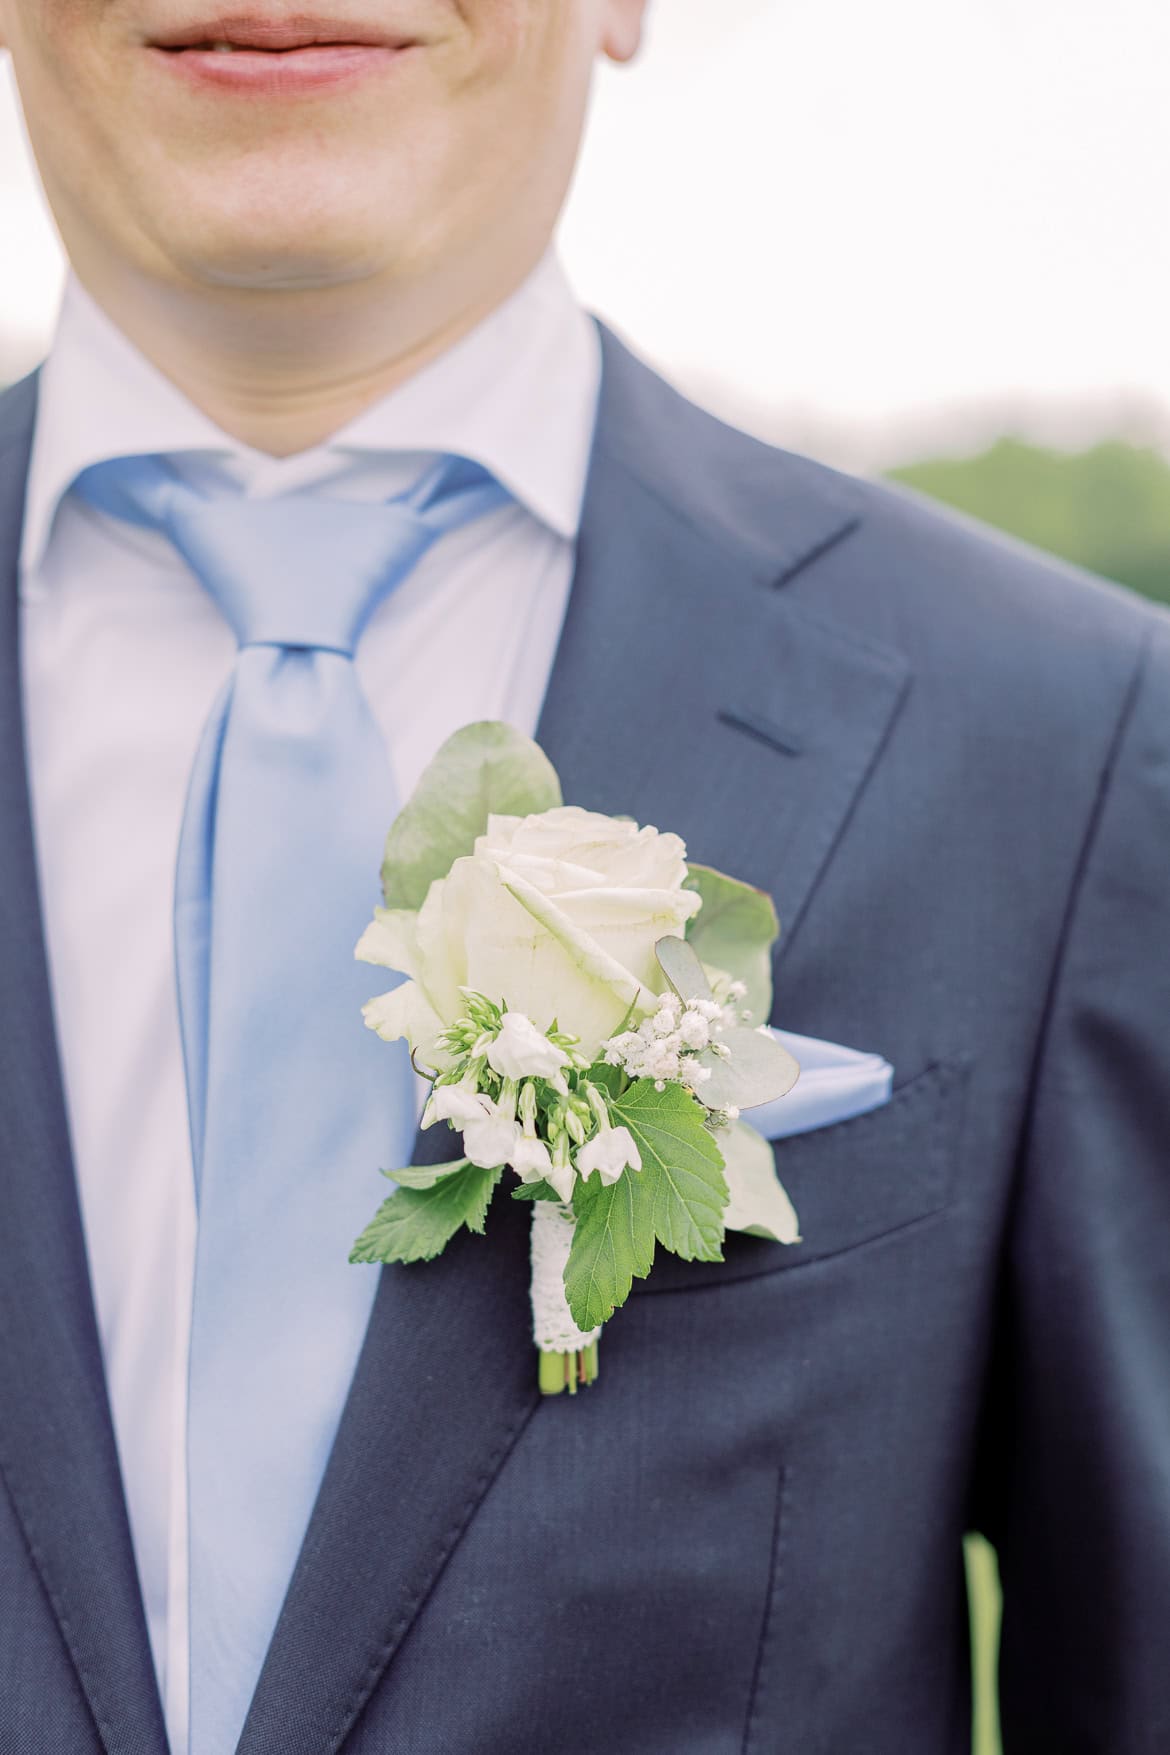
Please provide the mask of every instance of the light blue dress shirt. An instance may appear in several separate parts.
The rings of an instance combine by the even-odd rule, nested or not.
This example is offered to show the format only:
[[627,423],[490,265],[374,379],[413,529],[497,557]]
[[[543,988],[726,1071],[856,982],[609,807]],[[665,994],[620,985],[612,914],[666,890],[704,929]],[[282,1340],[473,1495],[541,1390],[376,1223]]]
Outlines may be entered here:
[[502,718],[534,731],[566,605],[601,374],[598,338],[553,261],[547,259],[521,290],[470,336],[325,444],[299,457],[271,459],[232,442],[139,354],[74,282],[68,289],[53,350],[43,375],[24,532],[22,633],[31,783],[61,1055],[95,1301],[147,1621],[174,1755],[187,1750],[186,1368],[196,1219],[171,945],[174,866],[186,787],[203,725],[235,658],[236,640],[207,593],[159,537],[105,520],[66,491],[82,467],[111,456],[160,451],[209,486],[225,476],[258,498],[325,487],[331,495],[381,501],[406,488],[432,454],[455,451],[479,460],[507,485],[517,504],[443,540],[371,621],[357,655],[358,674],[384,736],[400,797],[406,795],[439,743],[468,719]]

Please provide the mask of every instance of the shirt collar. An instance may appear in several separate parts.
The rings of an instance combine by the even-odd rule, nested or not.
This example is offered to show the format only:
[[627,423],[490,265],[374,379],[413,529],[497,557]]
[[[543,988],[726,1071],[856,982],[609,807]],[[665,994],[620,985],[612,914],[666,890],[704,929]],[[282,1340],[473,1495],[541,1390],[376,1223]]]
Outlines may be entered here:
[[577,303],[556,258],[550,252],[519,290],[460,341],[311,452],[276,460],[232,440],[195,406],[137,350],[72,276],[67,284],[54,342],[42,372],[27,494],[22,559],[26,573],[40,568],[50,539],[57,508],[82,469],[111,457],[158,453],[219,466],[248,491],[266,495],[295,491],[323,478],[342,483],[346,471],[360,471],[378,458],[455,453],[481,463],[539,520],[569,541],[578,533],[602,371],[598,328]]

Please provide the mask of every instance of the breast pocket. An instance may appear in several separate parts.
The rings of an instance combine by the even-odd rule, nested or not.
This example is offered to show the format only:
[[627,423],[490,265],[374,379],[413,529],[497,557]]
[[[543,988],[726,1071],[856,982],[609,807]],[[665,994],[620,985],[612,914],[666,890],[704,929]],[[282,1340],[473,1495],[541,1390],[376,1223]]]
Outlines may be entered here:
[[799,1216],[802,1243],[790,1247],[739,1234],[728,1234],[720,1263],[688,1263],[659,1250],[650,1279],[634,1285],[642,1295],[700,1287],[797,1267],[851,1250],[935,1214],[950,1202],[969,1064],[963,1057],[935,1063],[899,1087],[885,1105],[864,1115],[775,1142],[776,1168]]

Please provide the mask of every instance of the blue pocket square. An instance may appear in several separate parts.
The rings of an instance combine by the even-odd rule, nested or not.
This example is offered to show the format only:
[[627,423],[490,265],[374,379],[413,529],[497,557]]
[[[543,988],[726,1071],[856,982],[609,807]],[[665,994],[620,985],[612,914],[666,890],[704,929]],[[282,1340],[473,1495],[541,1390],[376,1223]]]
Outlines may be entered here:
[[880,1055],[853,1050],[837,1044],[774,1029],[770,1032],[793,1056],[802,1068],[797,1083],[783,1098],[743,1111],[742,1119],[770,1141],[817,1129],[864,1114],[890,1101],[894,1069]]

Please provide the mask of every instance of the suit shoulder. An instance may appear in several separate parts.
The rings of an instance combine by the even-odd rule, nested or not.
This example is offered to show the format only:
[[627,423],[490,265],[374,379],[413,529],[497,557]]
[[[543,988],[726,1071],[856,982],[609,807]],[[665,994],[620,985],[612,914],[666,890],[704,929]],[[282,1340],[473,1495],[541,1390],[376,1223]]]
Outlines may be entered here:
[[1037,719],[1064,708],[1111,712],[1150,641],[1170,629],[1170,616],[1122,586],[1114,585],[899,486],[853,477],[740,432],[691,402],[622,350],[616,361],[611,341],[607,364],[616,369],[625,417],[609,425],[624,463],[685,516],[751,554],[758,575],[784,587],[784,599],[863,638],[901,649],[917,672],[1006,703],[1015,695],[1025,718]]
[[865,544],[870,564],[900,563],[899,584],[922,609],[939,599],[947,611],[960,614],[968,625],[971,610],[1008,629],[1020,640],[1037,639],[1070,655],[1079,647],[1102,640],[1130,647],[1143,641],[1166,614],[1128,588],[1099,577],[965,515],[943,507],[908,488],[879,482],[857,482],[859,513],[865,528]]

